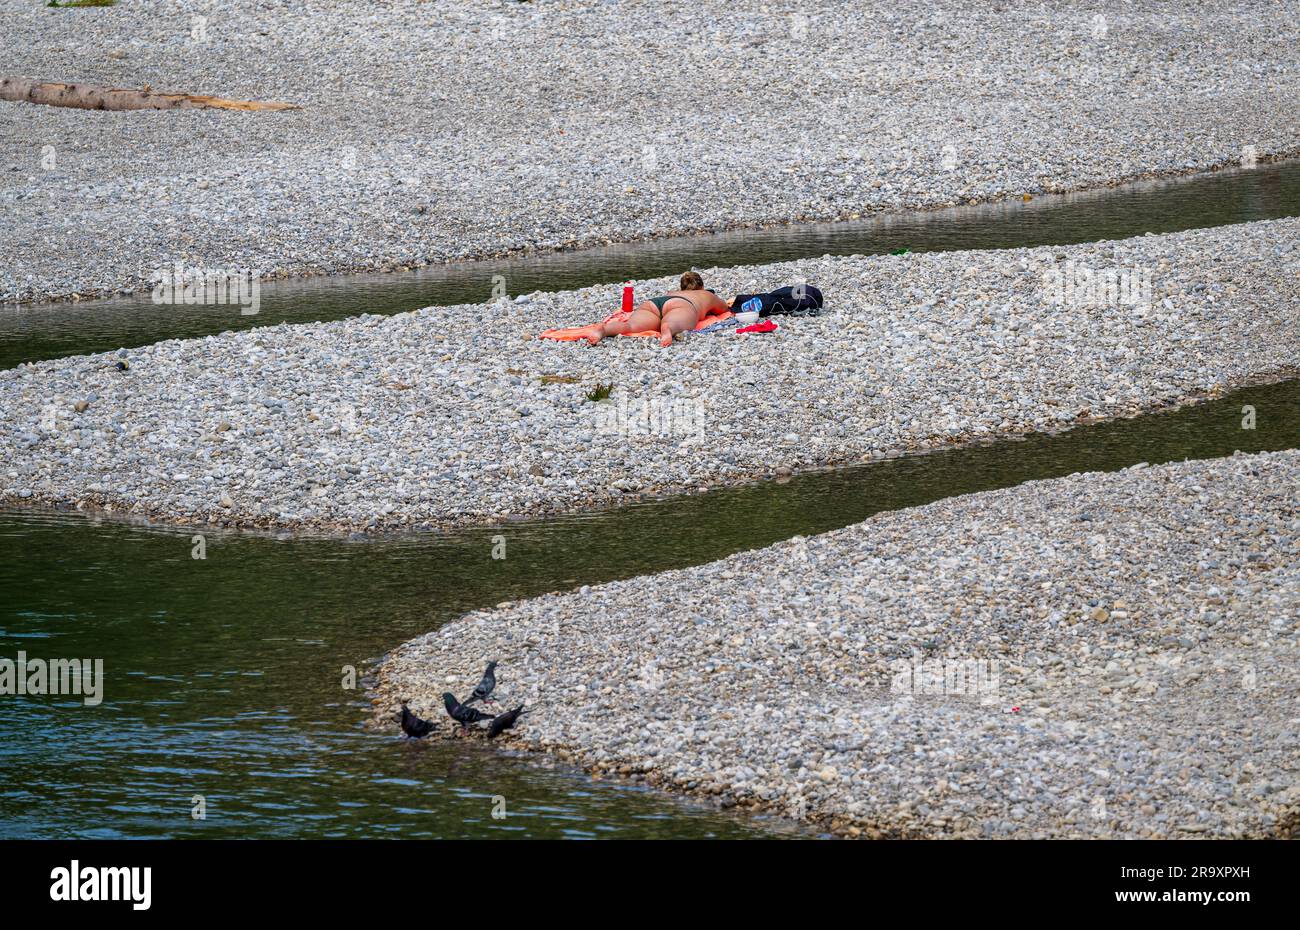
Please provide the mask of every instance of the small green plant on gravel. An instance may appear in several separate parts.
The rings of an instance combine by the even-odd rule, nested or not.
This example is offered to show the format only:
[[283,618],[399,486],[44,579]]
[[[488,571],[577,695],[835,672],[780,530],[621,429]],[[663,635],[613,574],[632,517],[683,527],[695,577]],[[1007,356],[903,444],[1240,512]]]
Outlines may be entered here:
[[91,7],[105,7],[114,5],[117,0],[71,0],[61,3],[56,0],[49,0],[47,6],[52,8]]
[[598,402],[605,400],[611,395],[614,383],[606,384],[597,383],[595,387],[587,392],[586,396],[589,401]]

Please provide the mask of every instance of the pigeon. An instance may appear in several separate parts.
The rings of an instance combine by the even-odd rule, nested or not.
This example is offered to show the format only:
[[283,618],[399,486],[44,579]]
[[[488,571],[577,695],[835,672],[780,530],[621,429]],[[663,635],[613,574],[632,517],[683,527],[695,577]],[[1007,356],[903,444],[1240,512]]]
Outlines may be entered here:
[[496,682],[494,671],[499,662],[490,660],[479,683],[475,688],[471,695],[464,703],[467,706],[477,701],[487,701],[491,693],[495,688]]
[[435,723],[420,718],[409,710],[408,701],[402,700],[401,707],[400,725],[403,731],[409,738],[418,739],[424,737],[437,728]]
[[503,713],[493,718],[488,728],[487,735],[489,739],[494,738],[504,731],[511,728],[522,714],[526,713],[525,706],[521,704],[513,710]]
[[461,724],[463,729],[467,729],[470,724],[492,719],[492,715],[483,713],[465,704],[459,703],[454,695],[449,692],[443,692],[443,699],[448,715]]

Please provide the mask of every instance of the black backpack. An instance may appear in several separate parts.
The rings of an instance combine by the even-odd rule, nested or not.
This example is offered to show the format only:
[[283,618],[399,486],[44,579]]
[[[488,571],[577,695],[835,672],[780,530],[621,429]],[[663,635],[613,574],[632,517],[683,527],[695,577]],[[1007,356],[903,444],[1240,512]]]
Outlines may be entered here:
[[767,317],[774,314],[804,316],[812,316],[819,315],[823,308],[823,295],[819,288],[808,284],[797,284],[761,294],[744,294],[736,296],[732,309],[735,313],[758,310],[761,317]]

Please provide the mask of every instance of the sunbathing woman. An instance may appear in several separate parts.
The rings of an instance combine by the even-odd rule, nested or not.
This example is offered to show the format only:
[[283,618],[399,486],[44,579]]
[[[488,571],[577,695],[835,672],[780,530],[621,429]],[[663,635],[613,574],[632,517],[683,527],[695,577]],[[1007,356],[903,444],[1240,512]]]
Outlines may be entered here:
[[693,270],[682,275],[679,290],[640,302],[626,321],[598,323],[586,328],[586,339],[593,345],[605,337],[657,329],[660,333],[660,345],[668,347],[677,333],[692,330],[705,315],[725,312],[729,309],[725,301],[705,289],[702,277]]

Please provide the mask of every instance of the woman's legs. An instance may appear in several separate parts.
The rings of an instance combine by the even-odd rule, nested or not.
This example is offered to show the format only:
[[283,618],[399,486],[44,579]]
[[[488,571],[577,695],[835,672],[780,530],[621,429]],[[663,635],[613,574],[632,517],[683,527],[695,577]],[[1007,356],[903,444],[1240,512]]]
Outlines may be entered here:
[[661,345],[667,347],[677,333],[692,330],[698,321],[698,312],[694,306],[676,306],[662,313],[651,301],[643,301],[625,321],[612,321],[595,324],[587,328],[587,341],[594,345],[606,336],[610,336],[655,330],[659,330]]
[[674,336],[678,333],[693,330],[696,324],[698,315],[694,307],[674,307],[666,311],[660,324],[660,345],[666,347],[672,344]]
[[660,320],[658,312],[648,301],[643,307],[638,307],[627,320],[622,322],[612,321],[595,324],[588,328],[587,340],[591,344],[597,344],[604,336],[614,336],[632,332],[640,332],[660,329]]

